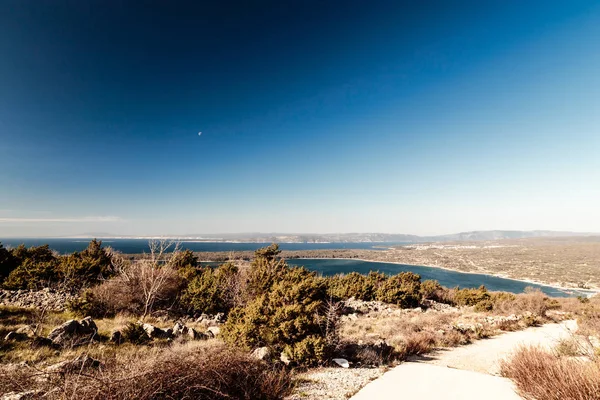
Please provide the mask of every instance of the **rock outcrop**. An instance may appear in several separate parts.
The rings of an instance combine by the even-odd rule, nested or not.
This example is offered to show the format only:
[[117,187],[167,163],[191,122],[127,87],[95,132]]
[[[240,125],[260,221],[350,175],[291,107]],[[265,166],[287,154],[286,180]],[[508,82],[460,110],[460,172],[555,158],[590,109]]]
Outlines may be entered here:
[[69,320],[52,330],[48,336],[48,338],[56,345],[63,346],[67,344],[72,344],[76,345],[93,339],[97,332],[97,327],[91,317],[87,317],[80,321],[74,320]]

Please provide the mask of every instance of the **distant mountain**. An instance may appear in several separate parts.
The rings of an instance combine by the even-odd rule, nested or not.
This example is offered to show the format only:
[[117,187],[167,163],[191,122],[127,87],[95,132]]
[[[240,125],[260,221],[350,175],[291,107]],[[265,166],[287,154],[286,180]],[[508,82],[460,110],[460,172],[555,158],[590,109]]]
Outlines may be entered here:
[[[197,234],[175,235],[165,235],[165,237],[174,238],[182,240],[191,240],[217,242],[246,242],[267,243],[271,242],[300,243],[323,243],[336,242],[340,243],[361,242],[406,243],[461,241],[479,241],[541,237],[557,237],[590,236],[599,234],[589,233],[539,230],[531,231],[490,230],[492,231],[474,231],[443,235],[423,236],[404,234],[370,233],[344,233],[322,234],[294,234],[272,233],[246,233],[224,234]],[[153,238],[150,236],[114,235],[104,233],[87,234],[71,236],[81,238],[137,238],[144,239]]]

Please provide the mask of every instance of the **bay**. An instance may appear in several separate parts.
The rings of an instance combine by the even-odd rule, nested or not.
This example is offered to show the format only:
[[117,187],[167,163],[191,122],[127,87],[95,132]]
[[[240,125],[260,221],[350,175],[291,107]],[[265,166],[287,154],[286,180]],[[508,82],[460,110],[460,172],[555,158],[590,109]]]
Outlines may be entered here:
[[539,290],[552,297],[569,297],[581,295],[585,296],[586,292],[575,290],[568,290],[511,279],[497,277],[485,274],[467,273],[458,272],[435,267],[417,266],[390,263],[376,262],[348,259],[289,259],[287,264],[305,267],[318,272],[325,276],[329,276],[342,273],[356,272],[367,275],[370,271],[377,271],[391,275],[403,272],[412,272],[420,275],[422,280],[436,280],[443,286],[451,288],[455,287],[466,288],[476,288],[483,285],[490,291],[504,291],[514,293],[523,293],[528,286]]

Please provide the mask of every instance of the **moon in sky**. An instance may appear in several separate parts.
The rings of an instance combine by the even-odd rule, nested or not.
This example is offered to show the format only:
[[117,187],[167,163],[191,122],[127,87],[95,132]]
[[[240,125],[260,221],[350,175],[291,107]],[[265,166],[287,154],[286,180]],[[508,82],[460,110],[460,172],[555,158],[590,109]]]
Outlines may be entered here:
[[198,132],[198,136],[201,136],[202,134],[202,132]]

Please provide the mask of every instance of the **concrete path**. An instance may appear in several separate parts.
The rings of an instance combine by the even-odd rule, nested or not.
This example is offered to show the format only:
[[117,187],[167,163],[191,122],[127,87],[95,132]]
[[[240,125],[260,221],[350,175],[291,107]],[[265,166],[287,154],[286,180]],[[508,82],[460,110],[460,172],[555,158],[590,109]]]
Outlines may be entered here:
[[483,397],[487,400],[518,400],[522,398],[515,393],[512,381],[499,376],[499,363],[522,345],[535,345],[550,348],[557,344],[560,339],[569,337],[577,328],[575,321],[566,321],[560,324],[551,324],[516,332],[507,333],[488,339],[480,340],[470,345],[451,349],[441,350],[417,361],[403,363],[367,385],[350,399],[355,400],[388,400],[417,398],[422,400],[435,399],[479,400]]

